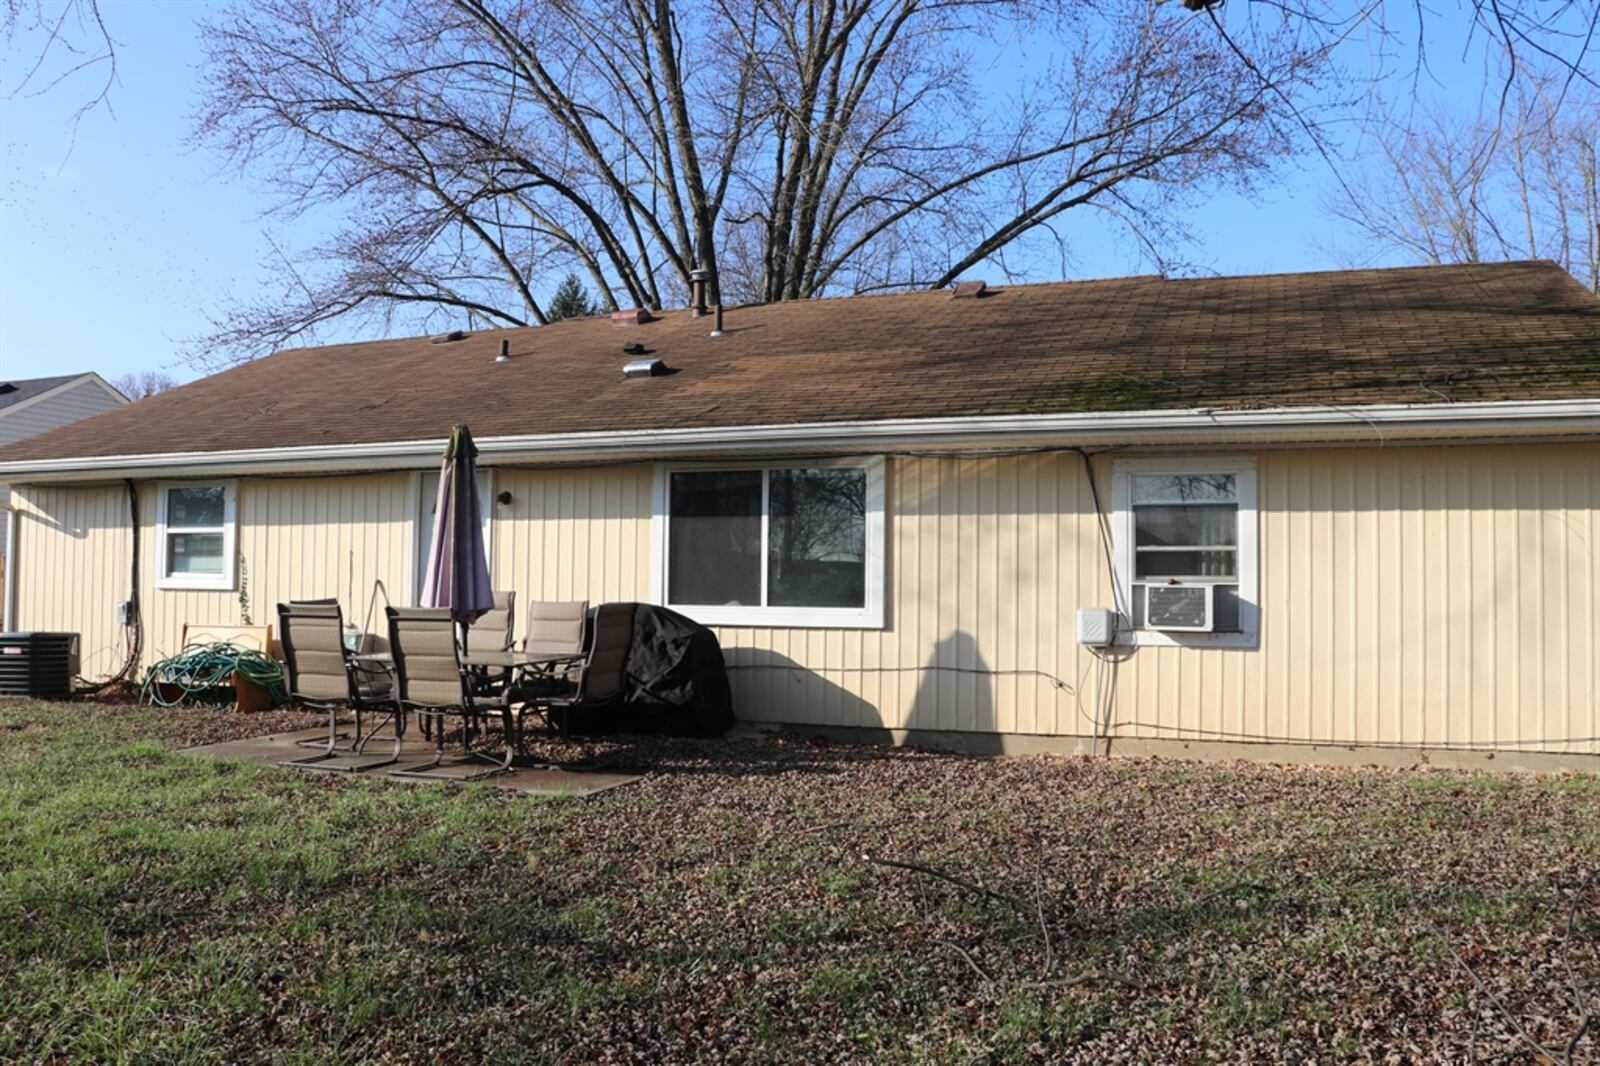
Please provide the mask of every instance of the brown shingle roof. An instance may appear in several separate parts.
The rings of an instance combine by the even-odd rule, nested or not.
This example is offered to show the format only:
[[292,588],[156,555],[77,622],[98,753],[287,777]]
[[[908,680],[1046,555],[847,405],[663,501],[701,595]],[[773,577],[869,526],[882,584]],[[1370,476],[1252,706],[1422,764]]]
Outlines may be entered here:
[[[710,322],[676,310],[647,325],[623,328],[600,317],[529,329],[481,332],[442,346],[414,338],[286,351],[0,450],[0,461],[428,439],[464,420],[479,438],[516,434],[1052,412],[1600,398],[1600,301],[1552,263],[1532,262],[1183,280],[1136,278],[1001,287],[974,301],[934,291],[729,309],[726,337],[709,339]],[[622,380],[628,342],[639,342],[680,372],[647,380]],[[511,362],[493,363],[502,338],[510,340]]]

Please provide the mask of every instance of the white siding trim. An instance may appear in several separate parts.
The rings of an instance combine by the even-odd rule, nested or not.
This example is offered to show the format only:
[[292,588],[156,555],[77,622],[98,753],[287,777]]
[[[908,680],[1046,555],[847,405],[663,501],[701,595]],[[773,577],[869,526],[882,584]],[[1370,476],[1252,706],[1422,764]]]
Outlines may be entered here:
[[408,607],[416,604],[420,589],[416,572],[420,549],[419,539],[421,535],[419,518],[421,511],[421,491],[422,471],[412,471],[408,477],[406,494],[404,547],[405,551],[403,602]]
[[5,542],[4,577],[3,590],[0,590],[0,613],[4,614],[0,621],[0,628],[12,631],[19,629],[15,615],[16,609],[16,574],[17,554],[16,547],[17,529],[16,514],[13,508],[8,506],[3,509],[6,535]]

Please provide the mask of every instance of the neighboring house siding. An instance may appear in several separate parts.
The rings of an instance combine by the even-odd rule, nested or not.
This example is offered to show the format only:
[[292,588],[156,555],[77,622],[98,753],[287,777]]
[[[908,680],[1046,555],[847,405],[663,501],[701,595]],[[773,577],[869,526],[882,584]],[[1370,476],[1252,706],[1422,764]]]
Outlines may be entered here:
[[[1600,444],[1258,451],[1262,632],[1258,650],[1141,647],[1119,668],[1113,735],[1132,738],[1507,748],[1600,754],[1600,560]],[[882,630],[721,628],[741,718],[748,721],[1075,736],[1089,734],[1095,660],[1073,640],[1075,608],[1110,603],[1105,563],[1081,459],[1071,453],[988,459],[894,459],[888,473],[889,624]],[[271,620],[273,602],[291,596],[338,595],[358,621],[376,576],[403,602],[414,545],[412,477],[383,475],[361,478],[242,480],[239,489],[239,538],[256,622]],[[496,586],[515,588],[522,606],[531,598],[646,599],[650,590],[652,469],[496,470],[494,488],[513,493],[510,506],[497,505],[492,555]],[[126,506],[120,488],[20,490],[25,568],[18,581],[20,614],[27,628],[85,630],[86,673],[106,672],[117,665],[114,603],[126,595]],[[181,622],[229,623],[239,618],[238,592],[155,592],[146,578],[147,660],[176,648]],[[1103,500],[1109,505],[1113,457],[1095,460]]]
[[0,447],[14,442],[120,406],[121,402],[92,378],[85,378],[59,392],[37,401],[19,405],[16,410],[0,408]]
[[[122,405],[121,401],[95,380],[86,377],[59,392],[34,402],[18,405],[18,409],[0,408],[0,447]],[[0,513],[0,558],[7,553],[7,528]],[[10,505],[10,487],[0,482],[0,509]],[[5,608],[0,604],[0,622]]]

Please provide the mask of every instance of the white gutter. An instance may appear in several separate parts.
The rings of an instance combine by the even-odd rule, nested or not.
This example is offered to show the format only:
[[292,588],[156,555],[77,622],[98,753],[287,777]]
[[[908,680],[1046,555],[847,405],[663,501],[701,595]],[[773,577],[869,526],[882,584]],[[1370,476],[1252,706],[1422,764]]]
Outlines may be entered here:
[[[488,465],[697,457],[764,452],[858,453],[1074,446],[1377,443],[1423,440],[1522,440],[1558,437],[1600,440],[1600,399],[1527,402],[1299,407],[1254,409],[1195,409],[802,423],[523,435],[476,438],[481,458]],[[358,444],[324,444],[261,449],[74,457],[0,462],[0,479],[23,483],[137,477],[420,469],[438,461],[446,439],[441,438]]]

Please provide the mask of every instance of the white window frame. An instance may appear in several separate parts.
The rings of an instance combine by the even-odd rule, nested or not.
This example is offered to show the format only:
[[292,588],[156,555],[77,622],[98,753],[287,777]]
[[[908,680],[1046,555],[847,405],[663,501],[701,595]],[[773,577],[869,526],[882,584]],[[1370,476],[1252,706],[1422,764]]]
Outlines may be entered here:
[[[1117,644],[1136,646],[1180,646],[1234,648],[1258,648],[1260,627],[1260,572],[1256,462],[1253,457],[1219,456],[1201,458],[1133,459],[1113,460],[1112,523],[1114,550],[1113,589],[1118,611]],[[1132,595],[1135,573],[1134,548],[1135,540],[1132,488],[1134,475],[1233,474],[1238,506],[1237,555],[1237,578],[1236,583],[1239,590],[1239,632],[1183,632],[1133,628]]]
[[[656,464],[654,476],[652,535],[652,603],[669,608],[708,626],[876,629],[884,627],[886,588],[885,553],[885,462],[882,456],[865,457],[800,460],[759,460],[739,462]],[[866,471],[864,605],[860,608],[739,605],[679,605],[668,602],[668,586],[670,482],[672,473],[717,470],[763,471],[761,528],[762,559],[761,576],[762,598],[766,599],[768,518],[766,472],[787,469],[823,469],[854,468]]]
[[[158,589],[234,590],[236,581],[237,547],[237,479],[207,479],[200,480],[162,481],[157,483],[156,546],[157,561],[154,587]],[[224,488],[224,522],[220,531],[223,536],[223,565],[219,574],[168,573],[168,498],[171,489],[219,487]],[[170,532],[181,533],[219,531],[214,527],[177,527]]]

